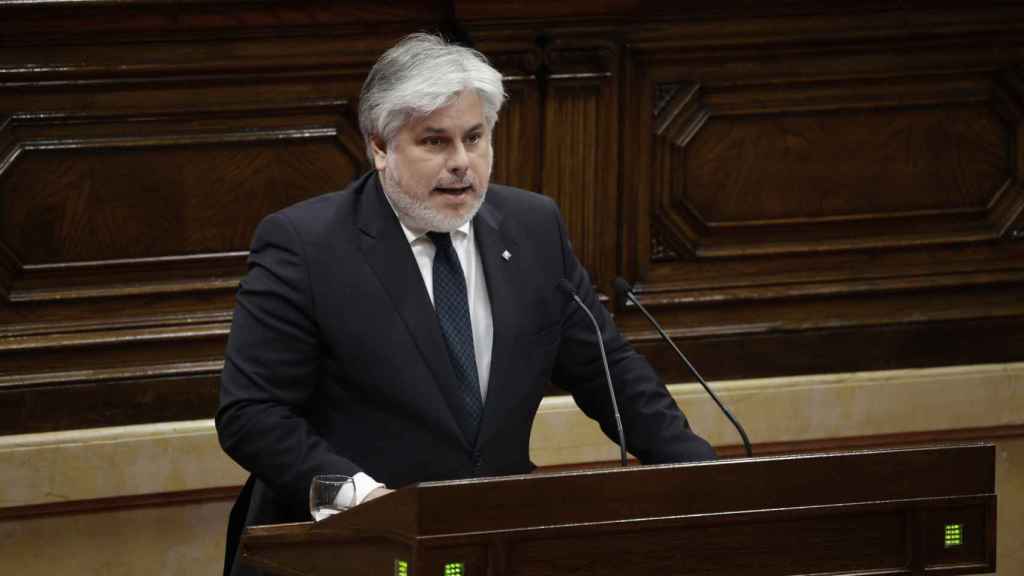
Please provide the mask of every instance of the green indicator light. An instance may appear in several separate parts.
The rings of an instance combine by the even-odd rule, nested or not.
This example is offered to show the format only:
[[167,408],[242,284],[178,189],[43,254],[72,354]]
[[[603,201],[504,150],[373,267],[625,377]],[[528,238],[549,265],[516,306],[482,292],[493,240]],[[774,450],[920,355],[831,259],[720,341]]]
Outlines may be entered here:
[[465,568],[463,563],[459,562],[449,563],[445,564],[444,568],[444,572],[443,576],[465,576]]
[[407,561],[395,559],[395,568],[394,572],[395,576],[409,576],[408,564]]
[[964,541],[964,530],[962,524],[946,524],[944,532],[944,547],[949,548],[963,545]]

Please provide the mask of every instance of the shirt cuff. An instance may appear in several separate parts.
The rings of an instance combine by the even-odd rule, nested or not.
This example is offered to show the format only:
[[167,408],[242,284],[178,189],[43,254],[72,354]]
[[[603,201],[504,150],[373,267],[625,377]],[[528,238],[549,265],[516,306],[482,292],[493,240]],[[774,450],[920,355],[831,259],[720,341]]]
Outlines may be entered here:
[[353,478],[356,493],[355,498],[354,505],[358,505],[363,502],[370,492],[385,485],[376,481],[366,473],[362,472],[358,472]]
[[[343,510],[351,506],[353,507],[362,503],[370,492],[379,487],[385,486],[361,471],[352,477],[353,482],[344,484],[335,499],[335,503]],[[353,500],[353,488],[355,491],[355,497]]]

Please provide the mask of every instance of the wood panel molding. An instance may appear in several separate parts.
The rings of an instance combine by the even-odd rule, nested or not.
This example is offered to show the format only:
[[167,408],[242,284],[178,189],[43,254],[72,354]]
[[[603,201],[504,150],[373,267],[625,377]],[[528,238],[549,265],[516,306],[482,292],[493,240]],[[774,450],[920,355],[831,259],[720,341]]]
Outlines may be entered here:
[[617,179],[618,99],[620,58],[618,46],[601,35],[582,35],[578,37],[554,37],[544,33],[530,35],[507,33],[496,34],[485,31],[480,34],[480,46],[506,75],[506,87],[510,100],[497,126],[494,141],[496,158],[493,180],[540,192],[555,199],[561,207],[578,256],[596,278],[614,278],[615,262]]
[[1019,102],[1024,93],[1006,93],[997,79],[1015,74],[1006,68],[987,77],[964,79],[963,72],[910,80],[902,87],[893,77],[878,85],[864,78],[800,78],[800,85],[724,87],[719,91],[698,84],[680,85],[657,115],[654,128],[660,142],[654,162],[659,175],[653,203],[660,227],[676,247],[699,259],[815,253],[989,241],[1007,237],[1024,207],[1023,168],[1015,159],[1016,135],[1023,123]]
[[[364,163],[361,137],[348,119],[350,111],[344,100],[275,108],[213,109],[188,111],[108,114],[16,114],[3,127],[8,145],[0,151],[0,213],[6,282],[0,290],[12,302],[234,289],[244,269],[245,247],[260,216],[302,198],[305,171],[322,172],[339,183],[357,174]],[[317,153],[310,145],[326,150],[326,163],[295,166]],[[264,166],[273,163],[290,172],[268,171]],[[133,186],[122,186],[122,179],[134,180]],[[17,225],[33,221],[32,228]]]
[[[917,13],[909,30],[894,13],[863,12],[848,20],[779,17],[756,21],[693,21],[630,29],[624,62],[626,130],[620,256],[620,270],[704,369],[721,377],[809,373],[836,367],[857,370],[988,361],[1000,354],[1016,355],[1003,343],[1021,340],[1019,295],[1024,279],[1024,246],[1018,241],[1024,221],[1024,164],[1021,160],[1022,113],[1020,20],[998,22],[987,9],[956,15],[938,8]],[[620,324],[668,377],[688,378],[630,306],[617,309]]]
[[[575,249],[605,299],[616,276],[625,276],[707,374],[731,378],[1017,361],[1024,343],[1024,6],[1014,2],[792,2],[758,5],[739,0],[661,5],[631,2],[391,2],[386,5],[314,1],[0,0],[0,395],[9,432],[209,417],[215,408],[216,375],[252,230],[266,213],[308,197],[337,190],[368,166],[354,116],[362,79],[381,51],[407,32],[438,29],[473,43],[505,74],[509,101],[495,130],[494,180],[547,194],[559,202]],[[625,335],[670,379],[687,378],[632,308],[612,306]]]
[[314,0],[265,0],[243,2],[229,0],[0,0],[0,9],[6,17],[0,21],[0,45],[50,45],[64,43],[106,43],[113,37],[142,43],[151,41],[156,37],[182,42],[197,42],[228,37],[233,38],[297,37],[320,34],[366,37],[369,25],[375,34],[392,35],[410,30],[410,26],[436,24],[449,12],[450,3],[437,0],[392,0],[382,5],[351,2],[321,2]]

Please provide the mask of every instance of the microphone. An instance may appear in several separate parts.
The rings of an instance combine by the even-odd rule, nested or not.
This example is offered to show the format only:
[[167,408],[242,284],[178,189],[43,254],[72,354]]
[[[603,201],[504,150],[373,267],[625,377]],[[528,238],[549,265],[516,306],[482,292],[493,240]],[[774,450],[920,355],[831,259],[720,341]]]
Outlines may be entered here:
[[627,299],[638,308],[651,323],[661,336],[672,348],[681,359],[689,370],[706,391],[737,430],[741,438],[747,457],[752,457],[751,445],[744,429],[705,381],[683,353],[655,319],[638,300],[632,292],[629,284],[621,277],[617,277],[613,284],[618,297]]
[[627,456],[625,439],[619,410],[604,346],[602,333],[595,317],[581,299],[571,284],[567,279],[563,278],[558,282],[558,287],[575,301],[586,314],[593,324],[596,335],[609,392],[619,440],[621,464],[622,467],[627,467]]

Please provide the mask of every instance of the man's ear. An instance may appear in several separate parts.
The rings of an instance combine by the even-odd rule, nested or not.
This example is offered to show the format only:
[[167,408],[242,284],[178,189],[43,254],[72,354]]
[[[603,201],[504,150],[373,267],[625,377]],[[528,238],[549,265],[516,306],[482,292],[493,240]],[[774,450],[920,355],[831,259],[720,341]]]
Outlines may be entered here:
[[376,170],[380,171],[385,169],[387,157],[387,145],[378,136],[372,136],[370,139],[373,155],[373,161]]

